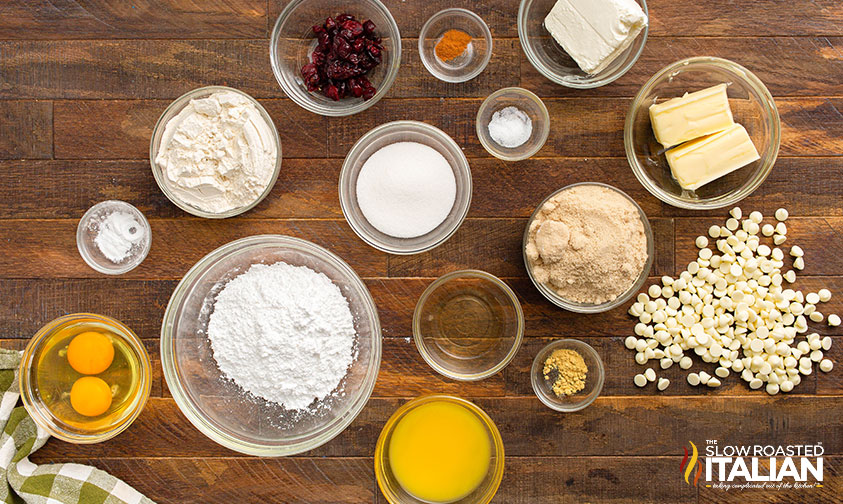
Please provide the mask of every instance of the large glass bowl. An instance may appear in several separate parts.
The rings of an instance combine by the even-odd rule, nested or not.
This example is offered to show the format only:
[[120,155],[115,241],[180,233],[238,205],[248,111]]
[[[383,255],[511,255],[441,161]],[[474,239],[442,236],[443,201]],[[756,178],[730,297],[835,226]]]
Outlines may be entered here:
[[[345,3],[332,0],[291,0],[279,15],[271,34],[270,49],[271,66],[276,79],[287,96],[300,106],[311,112],[326,116],[344,116],[361,112],[378,102],[389,90],[398,72],[401,58],[401,39],[398,26],[386,6],[378,0],[353,0]],[[348,97],[336,102],[318,92],[308,92],[301,75],[301,68],[310,61],[309,55],[316,46],[316,38],[311,26],[324,23],[325,19],[345,13],[355,16],[359,21],[371,20],[376,26],[376,34],[382,38],[384,52],[381,63],[365,75],[378,90],[372,99]]]
[[486,476],[480,484],[473,492],[461,499],[452,502],[452,504],[486,504],[491,501],[498,489],[503,477],[505,461],[504,445],[499,431],[494,422],[487,413],[473,403],[461,398],[447,395],[427,395],[411,400],[395,411],[384,426],[378,439],[375,450],[375,477],[386,500],[392,504],[430,504],[417,498],[402,488],[391,468],[389,453],[390,442],[396,426],[408,413],[421,406],[435,402],[446,402],[463,407],[478,418],[483,424],[488,435],[491,448],[491,459]]
[[[544,297],[557,306],[570,311],[580,313],[602,313],[618,307],[638,292],[646,281],[654,259],[654,239],[651,226],[645,213],[631,197],[621,190],[606,184],[595,182],[584,182],[566,186],[550,194],[537,206],[527,223],[523,237],[522,246],[522,253],[525,266],[529,277],[535,286]],[[540,211],[549,200],[558,194],[569,189],[581,185],[592,185],[604,187],[617,192],[629,201],[638,210],[644,230],[647,242],[647,259],[635,282],[623,293],[613,300],[598,304],[579,303],[563,298],[552,289],[537,280],[534,275],[527,256],[526,249],[529,238],[530,227]]]
[[[643,86],[634,99],[627,114],[624,132],[624,142],[627,159],[636,177],[647,190],[657,198],[671,205],[682,208],[703,210],[733,205],[756,190],[771,172],[779,151],[781,132],[780,119],[774,100],[765,86],[753,73],[738,64],[724,59],[711,57],[693,57],[676,62],[659,71]],[[727,91],[735,122],[744,125],[758,152],[760,159],[693,191],[684,190],[673,177],[664,154],[664,147],[656,141],[650,122],[649,107],[655,103],[722,83],[728,84]]]
[[[241,239],[222,246],[199,261],[185,276],[175,289],[165,313],[161,331],[161,358],[166,382],[178,406],[194,426],[215,442],[242,453],[263,456],[283,456],[304,452],[324,444],[344,430],[364,407],[373,390],[381,359],[381,329],[375,305],[366,287],[354,271],[336,255],[307,241],[281,235],[262,235]],[[290,410],[245,393],[241,388],[223,377],[214,359],[206,331],[216,297],[226,283],[256,263],[273,264],[277,262],[307,267],[326,276],[337,285],[349,303],[357,335],[356,345],[358,356],[351,366],[339,390],[319,403],[314,413]]]
[[[152,372],[150,359],[143,343],[132,330],[120,322],[110,317],[88,313],[77,313],[62,316],[43,326],[31,339],[22,355],[19,370],[19,384],[22,402],[28,413],[37,424],[53,436],[68,442],[79,444],[97,443],[113,438],[129,427],[139,415],[147,402],[151,392]],[[92,327],[98,327],[115,337],[120,338],[134,355],[130,360],[135,368],[138,378],[137,388],[126,401],[126,405],[118,415],[108,415],[108,424],[101,425],[98,419],[96,427],[89,428],[68,422],[53,413],[44,401],[36,379],[39,364],[52,336],[61,331],[88,330]]]
[[[282,160],[282,151],[280,137],[274,122],[269,114],[259,102],[249,95],[237,89],[223,86],[207,86],[189,91],[172,102],[164,111],[157,121],[152,133],[149,152],[151,168],[156,182],[163,193],[171,202],[183,210],[195,216],[207,218],[228,218],[244,213],[259,204],[271,191],[277,180],[280,171]],[[276,161],[273,172],[267,185],[258,198],[242,206],[220,213],[211,213],[200,209],[182,200],[170,189],[163,171],[156,161],[160,149],[167,123],[177,115],[189,104],[191,100],[205,98],[217,92],[232,92],[242,96],[254,105],[272,132],[276,148]]]
[[[472,193],[472,181],[470,168],[466,157],[459,145],[447,134],[434,126],[419,121],[396,121],[381,125],[369,131],[358,140],[346,156],[339,179],[339,198],[342,211],[353,231],[370,246],[385,252],[395,254],[413,254],[430,250],[442,244],[454,234],[463,222],[469,210]],[[357,199],[357,180],[362,167],[369,157],[380,149],[395,142],[417,142],[437,150],[448,162],[454,173],[456,184],[456,195],[454,204],[445,220],[434,229],[423,235],[411,238],[399,238],[388,235],[375,228],[364,216]]]
[[[529,61],[539,72],[552,81],[565,87],[584,89],[600,87],[610,83],[621,77],[636,63],[642,52],[647,39],[648,27],[644,28],[628,48],[603,70],[596,74],[588,74],[582,71],[577,64],[554,39],[544,26],[544,19],[558,0],[521,0],[517,23],[520,42]],[[645,14],[649,14],[645,0],[638,0]]]

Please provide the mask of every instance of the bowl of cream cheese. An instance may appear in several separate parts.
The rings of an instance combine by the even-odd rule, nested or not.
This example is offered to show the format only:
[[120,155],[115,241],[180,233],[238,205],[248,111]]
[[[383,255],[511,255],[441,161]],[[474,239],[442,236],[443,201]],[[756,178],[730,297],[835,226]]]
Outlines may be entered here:
[[255,99],[239,90],[222,86],[209,86],[193,90],[176,99],[163,113],[155,126],[150,143],[150,162],[155,180],[168,199],[181,209],[196,216],[210,218],[225,218],[241,214],[256,206],[271,190],[279,175],[282,158],[280,137],[270,116]]

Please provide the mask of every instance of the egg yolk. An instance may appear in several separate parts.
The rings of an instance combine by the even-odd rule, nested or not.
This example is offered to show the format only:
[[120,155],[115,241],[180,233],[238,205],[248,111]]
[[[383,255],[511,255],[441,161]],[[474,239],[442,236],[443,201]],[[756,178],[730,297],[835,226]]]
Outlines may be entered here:
[[107,383],[99,377],[87,376],[78,379],[72,386],[70,394],[70,399],[71,405],[76,412],[82,415],[90,417],[98,416],[106,412],[112,403],[112,396],[111,389]]
[[102,333],[91,331],[81,333],[73,338],[68,347],[67,352],[67,358],[70,365],[74,370],[82,374],[98,374],[106,370],[111,364],[113,360],[115,352],[112,342],[107,336]]

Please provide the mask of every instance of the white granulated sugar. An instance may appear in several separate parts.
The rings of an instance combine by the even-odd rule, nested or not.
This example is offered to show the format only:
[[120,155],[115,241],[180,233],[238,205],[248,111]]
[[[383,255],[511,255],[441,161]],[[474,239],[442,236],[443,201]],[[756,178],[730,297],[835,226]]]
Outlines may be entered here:
[[123,212],[112,212],[103,218],[99,225],[94,241],[97,247],[104,256],[113,263],[120,263],[129,257],[133,246],[141,242],[145,235],[145,229],[135,219],[133,215]]
[[414,142],[398,142],[386,146],[372,154],[363,165],[357,179],[356,191],[359,207],[370,224],[383,233],[398,238],[411,238],[424,235],[433,230],[445,220],[453,207],[456,197],[456,180],[452,169],[445,157],[432,147]]
[[251,394],[293,410],[305,409],[315,400],[323,400],[340,385],[355,357],[355,330],[348,302],[339,289],[328,277],[303,266],[294,266],[280,262],[270,265],[256,264],[226,284],[217,296],[209,322],[208,335],[216,362],[224,375]]

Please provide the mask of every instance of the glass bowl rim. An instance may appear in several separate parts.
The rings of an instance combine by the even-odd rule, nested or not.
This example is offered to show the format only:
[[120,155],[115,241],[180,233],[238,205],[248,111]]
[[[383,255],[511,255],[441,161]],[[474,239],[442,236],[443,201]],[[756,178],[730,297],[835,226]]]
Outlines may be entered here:
[[[494,43],[491,32],[487,24],[479,15],[472,11],[464,8],[455,7],[440,10],[431,16],[424,24],[419,32],[418,45],[419,56],[423,65],[431,75],[444,82],[453,83],[459,83],[466,82],[473,79],[482,73],[486,68],[491,59],[493,51]],[[481,63],[475,70],[464,75],[456,77],[446,76],[437,71],[425,55],[424,44],[427,34],[433,23],[449,15],[460,15],[470,18],[477,23],[480,27],[488,47]]]
[[[447,273],[439,277],[430,283],[419,298],[414,309],[412,326],[415,346],[427,364],[438,373],[446,377],[460,381],[478,381],[494,375],[501,371],[509,364],[520,349],[522,344],[525,330],[525,319],[522,306],[516,294],[505,282],[496,276],[481,270],[471,269],[464,269]],[[463,277],[480,278],[491,282],[503,292],[513,305],[515,312],[517,327],[511,347],[505,356],[496,364],[487,370],[479,373],[467,374],[456,373],[436,363],[428,351],[420,327],[420,319],[423,306],[436,289],[454,279]]]
[[[646,282],[654,260],[655,249],[654,236],[647,215],[634,199],[625,192],[616,187],[600,182],[587,181],[567,185],[551,193],[538,204],[528,220],[523,236],[522,247],[522,256],[529,278],[540,293],[549,301],[559,307],[575,313],[602,313],[618,307],[631,298]],[[536,280],[534,276],[526,254],[526,248],[529,238],[530,226],[546,202],[558,194],[571,188],[586,185],[591,185],[603,187],[613,190],[627,199],[638,210],[647,240],[647,249],[648,257],[638,277],[628,290],[612,300],[601,304],[592,304],[576,303],[563,298]]]
[[[507,161],[518,161],[528,159],[537,153],[545,144],[549,136],[550,128],[550,117],[549,112],[542,99],[530,90],[517,86],[513,86],[499,89],[488,96],[481,104],[476,115],[475,120],[476,133],[480,142],[486,150],[488,152],[495,157]],[[492,106],[494,100],[507,93],[515,93],[523,96],[535,103],[541,112],[540,116],[544,119],[540,140],[535,147],[517,156],[508,156],[488,142],[485,137],[481,133],[482,128],[480,122],[480,117],[485,110]]]
[[[537,353],[531,366],[531,383],[534,393],[541,402],[548,407],[554,410],[562,412],[574,412],[582,410],[594,402],[600,395],[605,382],[605,366],[599,354],[591,345],[577,338],[563,338],[552,341],[540,349]],[[557,348],[573,348],[579,351],[583,351],[589,354],[598,364],[597,383],[591,397],[570,406],[564,406],[549,399],[539,392],[539,370],[543,368],[543,363],[541,357],[548,352]]]
[[[383,252],[396,255],[413,255],[431,250],[443,244],[457,232],[467,217],[471,204],[473,189],[473,183],[470,165],[466,156],[462,149],[451,136],[440,129],[425,122],[410,120],[400,120],[384,123],[368,131],[359,138],[348,152],[343,162],[339,178],[339,193],[340,207],[345,219],[357,236],[370,246]],[[349,211],[352,199],[344,187],[352,169],[350,160],[353,154],[358,155],[361,150],[377,139],[384,133],[404,128],[406,126],[417,127],[426,131],[439,142],[450,147],[457,157],[456,170],[464,174],[467,180],[465,189],[467,196],[460,214],[449,230],[440,237],[428,244],[415,249],[405,250],[399,250],[385,243],[366,233]],[[459,177],[455,177],[458,184]]]
[[[265,234],[249,236],[226,243],[206,255],[192,266],[173,291],[164,314],[161,327],[160,346],[161,361],[165,382],[180,410],[190,423],[208,438],[222,446],[244,454],[266,457],[273,457],[293,455],[314,449],[328,442],[345,430],[364,408],[372,394],[380,366],[382,350],[382,330],[376,306],[370,292],[360,277],[342,258],[325,248],[303,239],[290,236]],[[269,446],[242,440],[223,432],[207,420],[201,409],[189,400],[177,372],[173,346],[176,339],[172,329],[176,316],[194,281],[221,258],[253,248],[260,248],[271,244],[295,248],[299,251],[330,263],[343,273],[347,281],[363,293],[363,302],[367,308],[366,313],[372,325],[372,356],[367,370],[366,379],[357,399],[330,423],[323,426],[321,434],[307,441],[280,446]]]
[[480,418],[493,440],[493,453],[495,457],[495,465],[492,483],[482,497],[476,504],[488,504],[497,492],[503,478],[505,462],[505,449],[500,431],[492,418],[481,408],[472,402],[457,396],[445,394],[434,393],[422,395],[409,400],[396,409],[386,422],[379,435],[376,445],[374,456],[376,480],[383,495],[388,501],[392,502],[387,494],[387,490],[393,490],[383,481],[386,474],[391,473],[391,468],[388,472],[383,461],[388,450],[385,445],[387,438],[404,415],[411,410],[428,403],[442,401],[460,405],[473,413]]
[[[82,216],[77,224],[76,237],[77,248],[80,254],[87,265],[96,271],[104,274],[113,275],[119,275],[124,274],[138,267],[147,257],[152,245],[152,230],[147,218],[137,207],[123,200],[111,199],[101,201],[91,206]],[[146,231],[145,243],[143,253],[137,256],[134,261],[125,264],[118,268],[110,269],[104,268],[93,260],[88,252],[83,247],[83,242],[82,238],[85,233],[82,224],[94,213],[108,204],[126,205],[132,210],[134,215],[140,215],[140,224]]]
[[[125,431],[138,417],[144,408],[151,394],[152,372],[151,360],[141,339],[127,326],[118,320],[108,316],[87,312],[77,312],[60,316],[43,325],[30,339],[21,355],[18,376],[18,384],[21,401],[29,415],[38,426],[57,438],[75,444],[92,444],[108,440]],[[42,415],[41,408],[36,408],[34,404],[39,403],[30,392],[30,383],[34,377],[32,373],[35,353],[59,325],[82,319],[95,319],[120,330],[119,334],[139,357],[139,380],[138,387],[139,393],[132,408],[117,425],[106,431],[93,435],[73,433],[56,427],[49,420],[55,417],[51,413],[49,419]]]
[[278,42],[281,37],[281,31],[282,27],[296,9],[310,0],[291,0],[283,9],[276,20],[272,29],[269,47],[271,68],[274,76],[285,95],[295,103],[309,112],[328,117],[340,117],[352,115],[365,110],[374,105],[388,93],[394,83],[400,67],[402,48],[402,42],[399,27],[391,13],[384,3],[379,0],[363,0],[369,2],[383,13],[388,22],[388,31],[396,46],[395,51],[390,51],[389,63],[391,66],[375,95],[370,99],[349,107],[337,107],[321,105],[308,98],[304,98],[305,93],[298,93],[289,85],[285,79],[277,49]]
[[[635,95],[628,109],[624,125],[624,147],[627,160],[636,178],[647,191],[658,199],[675,207],[694,210],[710,210],[733,205],[753,193],[767,178],[772,171],[779,153],[781,141],[781,121],[775,101],[765,84],[751,71],[739,64],[723,58],[706,56],[696,56],[674,62],[661,69],[648,80]],[[654,89],[657,83],[665,76],[681,70],[686,70],[696,65],[713,65],[738,76],[744,76],[741,80],[761,97],[761,104],[766,116],[765,121],[771,129],[770,148],[772,152],[767,161],[766,165],[746,187],[732,191],[732,195],[726,198],[720,197],[712,201],[690,202],[667,193],[647,177],[635,154],[634,143],[634,119],[644,97]]]
[[650,17],[646,0],[638,0],[649,21],[636,38],[643,37],[641,45],[630,60],[613,76],[607,78],[581,83],[570,82],[560,78],[557,74],[547,69],[532,49],[531,45],[527,43],[526,18],[527,4],[531,4],[536,0],[521,0],[518,12],[517,21],[518,37],[523,50],[533,67],[544,76],[556,84],[575,89],[591,89],[601,87],[611,83],[623,76],[637,63],[646,45],[650,24]]
[[[155,181],[161,191],[169,201],[184,211],[198,217],[213,219],[221,219],[236,216],[251,210],[270,194],[276,183],[280,172],[282,161],[282,146],[278,131],[272,118],[262,105],[254,98],[248,94],[238,89],[226,86],[211,85],[197,88],[183,94],[171,102],[160,115],[154,127],[150,138],[149,155],[150,164]],[[209,213],[180,201],[167,186],[163,179],[163,171],[157,164],[155,159],[160,149],[160,142],[167,124],[181,109],[195,97],[204,94],[217,92],[230,91],[244,97],[255,106],[262,117],[266,122],[272,132],[276,148],[276,160],[274,170],[267,186],[258,198],[249,204],[220,213]],[[155,141],[158,137],[159,147],[155,149]]]

